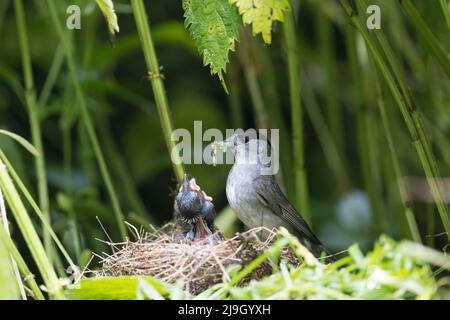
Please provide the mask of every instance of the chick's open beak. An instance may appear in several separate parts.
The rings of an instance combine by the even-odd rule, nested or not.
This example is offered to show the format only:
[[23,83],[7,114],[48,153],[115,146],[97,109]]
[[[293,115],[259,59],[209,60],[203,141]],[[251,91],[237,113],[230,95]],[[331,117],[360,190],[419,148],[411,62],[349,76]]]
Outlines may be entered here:
[[186,174],[185,173],[182,184],[180,188],[180,192],[189,192],[190,190],[190,183],[189,176]]

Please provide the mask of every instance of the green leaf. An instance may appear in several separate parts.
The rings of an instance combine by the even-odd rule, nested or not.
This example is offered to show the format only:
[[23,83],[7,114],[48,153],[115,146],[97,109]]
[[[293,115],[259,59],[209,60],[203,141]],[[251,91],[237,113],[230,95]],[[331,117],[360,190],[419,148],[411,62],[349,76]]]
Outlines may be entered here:
[[112,37],[112,41],[114,41],[115,32],[119,32],[119,28],[117,16],[114,9],[114,5],[112,1],[113,0],[96,0],[96,2],[103,14],[107,22],[109,32]]
[[[19,299],[19,292],[16,280],[13,269],[11,257],[5,244],[0,237],[0,300],[6,300]],[[0,228],[3,228],[3,224],[2,226],[0,222]]]
[[138,300],[150,299],[153,300],[164,300],[164,298],[153,285],[143,278],[139,278],[138,281],[138,286],[136,295]]
[[189,31],[199,51],[203,57],[203,64],[206,66],[210,64],[211,74],[217,74],[226,92],[227,90],[223,76],[226,71],[226,66],[229,61],[229,51],[235,51],[235,43],[238,39],[238,28],[240,24],[240,19],[235,7],[229,4],[227,0],[183,0],[183,5],[185,21],[185,26]]
[[229,0],[230,3],[235,5],[239,10],[239,12],[242,16],[244,24],[251,24],[253,35],[261,33],[264,41],[267,45],[271,43],[271,35],[272,25],[274,21],[284,21],[284,12],[290,10],[289,0]]
[[6,130],[0,129],[0,134],[3,134],[10,137],[19,143],[27,150],[33,155],[37,157],[39,154],[35,147],[32,144],[22,137],[16,134]]
[[[141,276],[122,276],[118,277],[86,278],[81,280],[79,284],[73,285],[66,290],[67,298],[74,300],[134,300],[145,295],[145,298],[155,298],[162,299],[167,293],[165,286],[158,281],[150,277]],[[151,287],[151,295],[149,289]]]

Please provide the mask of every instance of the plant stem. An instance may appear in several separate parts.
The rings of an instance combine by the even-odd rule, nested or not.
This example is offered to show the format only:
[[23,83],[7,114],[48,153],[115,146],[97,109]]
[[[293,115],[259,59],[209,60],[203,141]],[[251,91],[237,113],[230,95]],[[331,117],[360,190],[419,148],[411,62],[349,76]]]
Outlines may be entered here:
[[141,199],[136,185],[133,180],[128,167],[127,167],[125,159],[118,149],[113,136],[108,122],[102,121],[100,125],[101,131],[101,137],[104,144],[104,148],[106,156],[111,159],[110,164],[113,174],[121,182],[123,197],[134,212],[146,221],[146,224],[150,224],[155,222],[152,215],[148,211]]
[[351,183],[343,164],[338,151],[324,117],[321,111],[318,103],[315,97],[312,86],[306,81],[304,81],[303,91],[304,93],[304,102],[305,108],[313,126],[326,159],[330,168],[333,172],[338,186],[339,192],[345,192],[351,187]]
[[235,55],[230,60],[229,77],[229,83],[230,89],[228,97],[228,100],[232,117],[232,123],[235,128],[243,128],[244,121],[243,120],[242,105],[240,93],[241,84],[241,80],[238,60]]
[[146,64],[148,69],[148,73],[153,91],[156,104],[162,128],[169,154],[173,155],[175,159],[172,159],[173,168],[178,181],[182,181],[184,174],[184,170],[178,152],[172,152],[175,148],[175,144],[171,137],[173,130],[173,126],[163,81],[161,77],[160,71],[151,35],[144,4],[142,0],[131,0],[132,9],[145,59]]
[[0,159],[0,186],[4,192],[5,198],[9,205],[29,249],[38,268],[47,287],[49,294],[57,299],[65,299],[63,289],[54,270],[48,255],[47,255],[40,239],[16,189],[8,174],[6,167]]
[[431,53],[433,53],[441,65],[448,77],[450,77],[450,60],[448,56],[440,44],[438,40],[428,27],[420,15],[415,7],[410,0],[398,0],[415,28],[423,38]]
[[357,135],[362,166],[364,183],[370,201],[371,209],[375,225],[376,234],[379,235],[385,232],[385,226],[381,206],[382,199],[380,190],[379,181],[377,178],[379,175],[379,171],[376,165],[377,161],[374,159],[375,153],[372,147],[377,144],[374,138],[378,135],[373,132],[371,125],[374,121],[374,116],[372,111],[370,110],[371,106],[367,103],[363,104],[361,109],[358,113],[357,119]]
[[447,25],[450,32],[450,5],[447,0],[439,0],[443,13],[444,16],[447,23]]
[[65,124],[61,124],[62,135],[63,145],[63,162],[65,182],[65,191],[70,200],[68,212],[70,218],[69,225],[70,232],[73,239],[74,245],[74,250],[76,257],[77,262],[81,252],[81,247],[79,233],[77,225],[77,221],[76,212],[74,208],[72,200],[73,198],[73,190],[72,167],[71,163],[72,159],[72,150],[71,129],[71,125]]
[[76,95],[80,105],[82,117],[85,127],[102,175],[108,193],[111,199],[113,209],[122,240],[126,238],[126,229],[123,222],[124,218],[120,206],[116,192],[112,183],[111,177],[108,170],[94,127],[92,119],[86,104],[85,97],[78,78],[77,77],[77,67],[73,55],[71,43],[67,41],[64,33],[63,24],[60,22],[54,0],[47,0],[47,2],[53,24],[57,32],[60,41],[63,45],[70,76],[74,86]]
[[[264,67],[259,69],[261,73],[260,77],[263,90],[263,96],[265,100],[271,127],[280,129],[279,130],[280,141],[291,141],[291,130],[287,128],[286,122],[284,118],[282,107],[280,100],[279,93],[277,89],[278,83],[275,77],[276,72],[275,71],[269,48],[260,43],[256,53],[258,57],[259,65]],[[294,186],[294,171],[292,159],[292,145],[288,143],[279,146],[279,156],[281,168],[280,174],[283,186],[284,186],[288,199],[293,199],[298,198]],[[256,42],[254,37],[251,39]]]
[[445,203],[444,203],[441,192],[436,181],[437,173],[437,169],[435,161],[431,153],[427,138],[423,130],[421,119],[416,109],[414,104],[407,105],[407,99],[402,93],[398,87],[397,82],[402,80],[395,78],[392,74],[388,65],[384,59],[382,53],[374,40],[370,35],[366,27],[353,10],[347,0],[339,0],[342,6],[350,19],[362,35],[366,43],[392,94],[399,107],[410,134],[413,143],[415,147],[424,170],[429,185],[443,224],[444,228],[447,232],[447,236],[450,242],[450,223]]
[[400,164],[394,143],[392,132],[390,127],[388,118],[382,94],[379,83],[377,86],[377,99],[378,105],[380,112],[383,125],[384,131],[388,145],[391,161],[394,172],[395,179],[397,183],[401,202],[404,210],[405,218],[406,218],[410,233],[413,240],[418,243],[421,243],[420,233],[417,225],[411,205],[407,200],[407,194],[403,183],[401,180],[402,176],[402,172]]
[[288,67],[290,95],[292,130],[293,160],[295,183],[295,200],[296,204],[306,221],[311,225],[311,216],[309,202],[307,176],[305,168],[304,145],[303,112],[300,95],[301,86],[299,72],[300,72],[299,63],[299,55],[295,27],[294,17],[292,11],[286,13],[283,28],[284,42],[285,42]]
[[60,73],[61,68],[63,64],[64,58],[64,53],[63,49],[60,45],[56,51],[46,79],[39,96],[37,106],[41,108],[46,105],[50,96],[52,89],[56,82],[57,78]]
[[18,269],[19,268],[20,272],[30,288],[34,295],[34,298],[38,300],[45,300],[45,299],[33,275],[29,269],[20,253],[12,240],[8,235],[6,231],[2,228],[0,228],[0,241],[4,242],[8,249],[12,257],[17,264]]
[[[10,238],[9,224],[6,213],[6,209],[3,194],[1,188],[0,189],[0,214],[3,227],[0,226],[0,229],[5,231],[3,232]],[[11,258],[11,263],[13,271],[16,276],[18,287],[23,300],[27,300],[23,284],[18,268],[17,263],[12,255],[13,254],[10,254]],[[7,242],[5,241],[1,241],[5,243]]]
[[427,239],[426,244],[430,247],[434,247],[435,243],[435,234],[436,230],[434,212],[434,206],[430,204],[427,204],[426,207],[425,211],[426,215],[426,231]]
[[[26,27],[23,5],[22,0],[14,0],[14,4],[21,54],[22,65],[25,85],[25,99],[29,117],[33,145],[38,151],[39,155],[35,157],[35,166],[38,183],[39,204],[44,216],[46,222],[50,223],[49,201],[45,165],[45,157],[43,148],[39,115],[36,102],[36,97],[30,53],[28,43],[28,37]],[[51,257],[51,241],[49,233],[44,229],[44,244],[48,256]]]
[[253,39],[248,30],[245,28],[241,30],[241,39],[239,50],[240,58],[246,84],[248,88],[254,112],[256,126],[260,129],[269,129],[270,127],[267,111],[258,78],[258,70],[255,44]]
[[64,247],[51,227],[45,220],[42,212],[23,183],[11,164],[1,149],[0,150],[0,160],[5,164],[7,169],[13,180],[17,185],[39,218],[42,222],[43,226],[47,231],[54,241],[57,246],[60,250],[66,260],[70,265],[74,265],[74,264]]
[[326,109],[326,117],[330,131],[335,142],[336,146],[344,165],[346,164],[346,158],[344,134],[342,112],[339,101],[337,91],[339,88],[339,82],[337,74],[337,68],[336,63],[337,59],[335,49],[333,30],[333,24],[323,11],[318,8],[316,11],[317,13],[315,17],[317,23],[318,37],[320,52],[320,62],[323,73],[324,81],[324,98]]

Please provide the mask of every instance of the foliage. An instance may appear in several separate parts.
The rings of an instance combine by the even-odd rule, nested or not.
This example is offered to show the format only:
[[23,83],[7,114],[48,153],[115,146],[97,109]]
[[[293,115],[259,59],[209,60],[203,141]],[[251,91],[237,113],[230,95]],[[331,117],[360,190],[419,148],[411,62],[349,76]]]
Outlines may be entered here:
[[261,33],[263,39],[266,44],[270,44],[272,40],[271,34],[272,26],[275,21],[284,21],[284,16],[285,12],[290,10],[289,0],[229,0],[230,3],[236,5],[242,17],[244,24],[251,24],[252,28],[253,34],[257,34]]
[[[186,30],[181,1],[144,1],[113,0],[115,13],[120,17],[121,36],[114,48],[105,39],[103,15],[94,13],[97,5],[93,0],[77,0],[82,12],[82,32],[64,28],[69,0],[26,1],[0,1],[0,159],[7,167],[0,166],[0,183],[5,200],[11,235],[1,231],[0,259],[7,264],[0,276],[0,289],[23,281],[29,299],[63,298],[63,293],[53,294],[69,265],[87,266],[91,252],[106,252],[103,227],[114,242],[121,241],[126,232],[123,220],[142,226],[163,224],[171,219],[176,178],[183,170],[173,169],[166,142],[173,128],[184,128],[194,134],[194,120],[202,120],[203,129],[266,127],[280,128],[280,182],[290,201],[310,217],[313,230],[332,253],[357,243],[365,253],[382,233],[396,239],[412,239],[417,243],[380,244],[366,256],[352,248],[343,268],[305,266],[297,270],[282,263],[272,276],[239,288],[228,281],[195,297],[185,295],[181,284],[161,288],[149,279],[131,280],[128,295],[134,297],[138,287],[142,298],[219,298],[228,293],[231,297],[356,298],[446,298],[440,285],[447,281],[448,258],[436,252],[449,250],[448,194],[444,177],[450,176],[449,60],[445,53],[450,49],[448,0],[430,1],[341,0],[293,1],[289,13],[285,1],[197,1],[196,21],[206,21],[202,9],[211,22],[222,22],[222,33],[193,39],[193,23]],[[195,177],[204,190],[214,198],[218,227],[230,237],[242,227],[228,205],[224,188],[229,167],[186,164],[184,170]],[[197,52],[199,43],[217,50],[217,60],[206,64],[228,84],[230,96],[225,95],[218,81],[212,81]],[[367,30],[367,5],[376,4],[382,8],[381,30]],[[16,262],[23,280],[8,271],[11,254]],[[262,9],[270,5],[283,8],[275,19]],[[369,278],[377,280],[381,290],[364,288]],[[432,280],[425,262],[439,266]],[[235,280],[246,270],[228,270]],[[216,9],[216,21],[207,9]],[[215,5],[200,8],[198,3],[211,3]],[[308,280],[315,291],[310,291],[304,280]],[[256,24],[265,29],[255,33]],[[384,248],[395,251],[390,257]],[[115,22],[110,5],[108,13]],[[149,77],[153,88],[145,84]],[[273,45],[267,47],[267,36]],[[95,260],[89,267],[97,268]]]
[[206,66],[210,64],[211,74],[217,74],[222,84],[227,91],[223,75],[229,60],[229,51],[235,51],[235,43],[239,38],[238,30],[239,24],[239,18],[236,8],[228,3],[227,0],[183,0],[183,5],[185,21],[185,25],[189,30],[194,41],[203,58],[203,64]]
[[[72,299],[139,299],[143,298],[158,299],[301,299],[433,299],[438,298],[438,286],[432,273],[430,265],[422,258],[409,251],[407,242],[396,242],[386,236],[382,236],[377,242],[373,250],[364,255],[356,244],[348,248],[349,255],[331,264],[325,265],[306,260],[300,267],[295,267],[282,261],[272,275],[258,281],[254,280],[243,286],[236,285],[242,277],[242,270],[233,265],[227,269],[228,277],[224,277],[224,282],[213,287],[196,296],[192,296],[185,292],[181,282],[170,285],[149,277],[125,276],[114,278],[98,278],[82,279],[80,284],[66,290],[66,295]],[[274,262],[281,251],[280,239],[273,247],[268,249],[269,254],[264,256]],[[301,248],[296,247],[295,252],[301,257],[307,257],[310,253]],[[266,260],[257,258],[254,268]],[[450,259],[444,258],[447,264]]]
[[19,143],[28,151],[34,156],[39,156],[39,154],[35,147],[32,144],[22,137],[12,132],[6,130],[0,129],[0,134],[3,134],[13,139]]
[[108,28],[110,35],[114,36],[115,32],[119,32],[119,28],[118,21],[116,13],[114,9],[114,5],[112,0],[96,0],[96,2],[105,18],[107,22]]
[[121,277],[112,277],[85,279],[82,280],[80,285],[76,285],[71,289],[66,291],[68,299],[77,300],[113,300],[117,299],[124,300],[136,300],[140,295],[145,294],[145,296],[155,298],[155,295],[150,293],[148,287],[151,286],[158,294],[158,296],[167,296],[167,286],[149,277],[135,276],[125,276]]
[[[19,295],[18,285],[15,277],[13,269],[11,256],[8,251],[6,246],[0,237],[0,296],[0,300],[9,299],[7,300],[18,299]],[[3,201],[1,193],[0,194],[0,201]],[[3,225],[0,225],[0,228],[3,228]],[[1,202],[0,204],[0,211],[1,209]],[[1,229],[0,232],[4,232]]]

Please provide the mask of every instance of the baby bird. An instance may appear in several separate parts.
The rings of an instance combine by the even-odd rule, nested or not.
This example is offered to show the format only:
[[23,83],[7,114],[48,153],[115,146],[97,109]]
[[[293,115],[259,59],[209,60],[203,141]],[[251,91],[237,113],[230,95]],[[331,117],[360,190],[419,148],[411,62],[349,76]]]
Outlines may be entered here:
[[215,210],[212,202],[212,198],[207,196],[196,183],[195,179],[193,178],[189,181],[189,176],[185,174],[183,182],[175,199],[174,206],[174,214],[176,222],[184,229],[183,233],[185,237],[191,240],[201,240],[210,236],[215,229],[214,224]]
[[199,187],[196,183],[195,177],[190,180],[191,187],[199,193],[199,197],[202,204],[202,206],[200,210],[202,218],[203,218],[207,225],[207,226],[211,232],[215,232],[216,227],[215,229],[214,221],[216,213],[214,205],[212,201],[212,197],[208,196],[205,192],[201,190],[200,185]]

